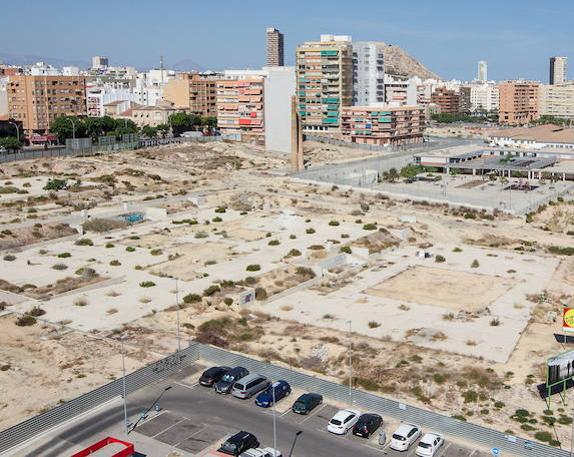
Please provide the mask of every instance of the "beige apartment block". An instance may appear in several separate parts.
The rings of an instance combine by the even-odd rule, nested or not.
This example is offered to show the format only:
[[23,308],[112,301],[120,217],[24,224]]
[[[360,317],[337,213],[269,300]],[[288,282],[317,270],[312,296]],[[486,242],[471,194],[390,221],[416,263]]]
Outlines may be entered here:
[[296,52],[297,92],[298,113],[302,121],[303,129],[307,131],[318,131],[330,133],[340,133],[341,119],[341,111],[343,107],[352,105],[353,87],[353,54],[351,37],[345,36],[322,35],[320,41],[310,42],[305,42],[298,47]]
[[10,117],[22,122],[26,134],[39,133],[46,133],[55,119],[62,116],[71,116],[86,115],[86,93],[85,78],[81,76],[43,76],[17,75],[10,76],[7,88],[8,104],[8,111]]
[[569,119],[574,119],[574,82],[567,82],[567,83],[551,85],[540,85],[540,114],[543,115],[552,116]]
[[539,89],[540,83],[531,81],[506,81],[499,84],[499,123],[505,125],[522,125],[527,124],[539,118]]
[[189,113],[205,117],[217,117],[217,82],[221,75],[215,74],[189,73],[179,73],[175,79],[168,81],[163,90],[163,99],[172,103],[176,106],[186,109]]
[[354,106],[342,108],[342,134],[345,139],[354,143],[385,145],[402,145],[422,142],[425,123],[425,109],[421,106],[403,106],[399,107],[387,106]]
[[272,27],[266,28],[266,66],[284,66],[284,35],[277,29]]
[[241,141],[261,144],[265,144],[264,101],[264,76],[249,76],[245,75],[217,81],[217,114],[218,126],[222,134]]
[[119,117],[123,118],[130,119],[139,127],[147,126],[154,127],[163,124],[169,125],[169,117],[173,114],[184,111],[180,108],[174,106],[167,102],[163,102],[155,106],[145,106],[139,105],[130,109],[126,112],[121,114]]

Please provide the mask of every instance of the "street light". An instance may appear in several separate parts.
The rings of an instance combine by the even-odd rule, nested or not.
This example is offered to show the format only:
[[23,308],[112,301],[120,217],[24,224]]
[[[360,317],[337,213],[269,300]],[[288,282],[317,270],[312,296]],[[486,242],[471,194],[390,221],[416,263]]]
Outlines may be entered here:
[[277,457],[277,446],[276,425],[276,408],[275,393],[275,389],[272,383],[271,387],[272,393],[273,407],[272,411],[273,421],[273,439],[274,447],[273,445],[274,453],[273,451],[274,456],[272,457]]
[[175,278],[176,286],[176,312],[177,328],[176,333],[177,343],[177,347],[178,353],[181,349],[180,336],[180,328],[179,307],[179,299],[178,282],[178,278]]
[[19,128],[17,124],[16,123],[12,121],[8,121],[8,123],[14,126],[16,130],[17,138],[18,143],[20,140]]
[[75,139],[75,124],[74,120],[70,117],[68,117],[68,119],[71,123],[72,125],[73,135],[73,139]]
[[124,418],[124,422],[126,436],[129,432],[129,426],[127,412],[126,384],[125,356],[124,355],[124,336],[119,339],[121,345],[122,367],[122,374],[123,372],[122,379],[123,396]]
[[353,375],[352,368],[352,321],[350,320],[346,322],[349,324],[349,351],[348,349],[349,356],[348,354],[349,362],[349,398],[351,407],[353,403],[352,398],[352,379]]
[[172,389],[172,386],[166,386],[159,396],[156,399],[147,410],[143,413],[141,415],[131,429],[127,431],[127,434],[135,429],[141,420],[143,420],[152,409],[159,401],[162,397],[168,390]]
[[298,438],[298,437],[304,432],[300,430],[296,432],[295,435],[288,457],[292,457],[295,446]]

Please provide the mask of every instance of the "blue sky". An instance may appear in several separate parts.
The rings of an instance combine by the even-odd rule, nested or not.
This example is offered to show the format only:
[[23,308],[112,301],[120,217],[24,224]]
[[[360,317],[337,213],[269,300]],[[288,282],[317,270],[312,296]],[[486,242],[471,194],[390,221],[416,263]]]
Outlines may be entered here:
[[570,0],[541,1],[525,0],[483,0],[479,2],[467,0],[363,0],[359,2],[347,0],[166,0],[162,2],[157,0],[20,0],[16,2],[0,1],[4,15],[0,20],[0,53],[34,55],[86,61],[93,55],[109,55],[112,64],[132,64],[140,68],[157,67],[160,53],[164,55],[166,66],[185,60],[190,60],[210,69],[259,67],[264,63],[264,35],[266,26],[276,26],[285,33],[287,64],[293,64],[295,46],[302,41],[317,39],[320,33],[349,34],[356,40],[376,40],[399,45],[442,77],[467,79],[476,76],[476,61],[483,59],[489,61],[489,77],[499,79],[522,77],[547,81],[548,59],[551,55],[567,55],[574,61],[574,2]]

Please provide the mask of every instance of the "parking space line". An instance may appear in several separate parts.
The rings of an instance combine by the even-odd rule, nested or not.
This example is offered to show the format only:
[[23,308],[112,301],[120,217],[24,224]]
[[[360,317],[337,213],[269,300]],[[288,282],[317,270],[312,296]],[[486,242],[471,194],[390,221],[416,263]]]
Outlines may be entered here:
[[203,425],[201,427],[190,435],[185,438],[185,440],[181,441],[174,445],[173,446],[173,447],[177,447],[178,446],[186,440],[190,438],[191,438],[198,433],[203,431],[206,427],[207,426]]
[[309,419],[316,416],[317,414],[327,406],[327,403],[323,403],[320,408],[317,408],[316,411],[309,414],[299,423],[302,424],[308,420]]
[[164,429],[160,432],[153,436],[151,437],[155,439],[158,435],[162,434],[172,428],[184,421],[189,419],[185,417],[182,417],[181,420],[180,420],[172,425]]

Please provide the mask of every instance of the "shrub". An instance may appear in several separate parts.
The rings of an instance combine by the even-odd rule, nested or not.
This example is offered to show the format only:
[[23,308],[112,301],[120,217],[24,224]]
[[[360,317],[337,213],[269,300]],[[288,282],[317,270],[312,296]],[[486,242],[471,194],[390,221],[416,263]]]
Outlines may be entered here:
[[144,281],[139,283],[140,287],[144,288],[148,288],[153,287],[156,285],[153,281]]
[[164,254],[162,253],[164,252],[160,249],[152,249],[150,252],[151,255],[156,256]]
[[500,322],[498,318],[496,317],[492,319],[491,318],[490,325],[491,326],[499,326],[500,324]]
[[81,238],[75,241],[75,245],[82,246],[93,246],[93,242],[91,239],[87,238]]
[[269,246],[275,246],[280,245],[280,241],[275,239],[274,240],[270,240],[268,243]]
[[350,246],[342,246],[339,251],[342,253],[351,254],[352,254],[352,250]]
[[316,232],[315,229],[311,228],[307,228],[309,229],[306,229],[306,234],[314,234]]
[[435,258],[435,262],[438,263],[443,263],[447,260],[446,259],[444,256],[440,255],[436,255]]
[[207,297],[211,296],[221,291],[221,288],[217,285],[211,285],[203,291],[203,295]]
[[534,434],[535,439],[541,442],[548,442],[552,440],[554,438],[553,437],[550,432],[544,431],[539,431]]
[[24,327],[25,326],[30,326],[35,325],[37,321],[36,318],[30,315],[24,315],[19,317],[18,317],[15,323],[18,326]]
[[375,321],[371,321],[368,323],[368,327],[372,329],[377,328],[381,326],[381,324]]
[[127,252],[133,252],[137,249],[136,248],[132,246],[128,246],[126,249]]
[[335,220],[332,220],[329,222],[329,226],[339,226],[340,224],[339,222]]
[[457,253],[463,252],[462,251],[462,249],[458,247],[456,247],[451,251]]
[[549,245],[548,249],[551,253],[559,255],[574,256],[574,247],[551,246],[550,246]]
[[88,302],[86,298],[82,297],[78,298],[74,301],[74,305],[79,307],[83,307],[87,306]]
[[4,262],[5,261],[10,261],[10,262],[15,260],[16,258],[16,256],[11,254],[8,254],[3,257]]
[[233,299],[231,297],[227,297],[222,301],[224,301],[224,305],[225,303],[228,307],[229,306],[233,304]]
[[196,233],[194,237],[197,239],[201,239],[206,238],[209,236],[205,231],[200,231]]
[[46,311],[44,310],[39,306],[34,306],[31,310],[26,313],[27,315],[35,317],[38,317],[43,315],[46,314]]
[[112,243],[106,243],[105,248],[113,248],[114,246],[114,244]]
[[377,229],[377,225],[374,223],[367,223],[369,224],[364,224],[363,227],[364,230],[375,230]]
[[67,184],[66,180],[58,179],[48,179],[48,180],[46,184],[43,189],[43,190],[56,191],[60,190],[65,189]]
[[115,259],[109,262],[111,263],[108,263],[112,266],[120,266],[121,264],[121,262],[119,260]]
[[254,277],[249,276],[245,278],[245,284],[249,285],[253,285],[257,283],[258,281],[258,279]]
[[221,222],[222,222],[222,218],[218,216],[214,218],[213,217],[212,222],[216,223]]
[[267,299],[268,295],[266,290],[265,289],[261,287],[257,287],[255,290],[255,298],[258,300],[263,300]]
[[226,208],[224,207],[219,207],[215,209],[215,213],[226,213]]
[[315,276],[315,273],[311,268],[307,267],[300,266],[296,268],[296,274],[302,276],[308,276],[312,278],[316,277]]
[[59,263],[52,266],[52,269],[60,271],[62,270],[66,270],[68,267],[68,266],[62,263]]
[[479,267],[479,263],[477,259],[474,259],[472,263],[471,264],[471,268],[477,268]]
[[287,257],[294,257],[301,256],[301,252],[299,250],[295,249],[291,249],[286,256]]
[[246,267],[246,271],[252,272],[259,271],[260,271],[261,268],[259,264],[251,264]]
[[67,252],[64,252],[59,254],[56,256],[59,258],[67,258],[71,257],[71,253]]
[[201,296],[197,294],[191,293],[186,295],[183,298],[183,302],[187,304],[196,303],[200,301],[201,301]]
[[288,237],[291,239],[296,239],[296,235],[292,234]]

